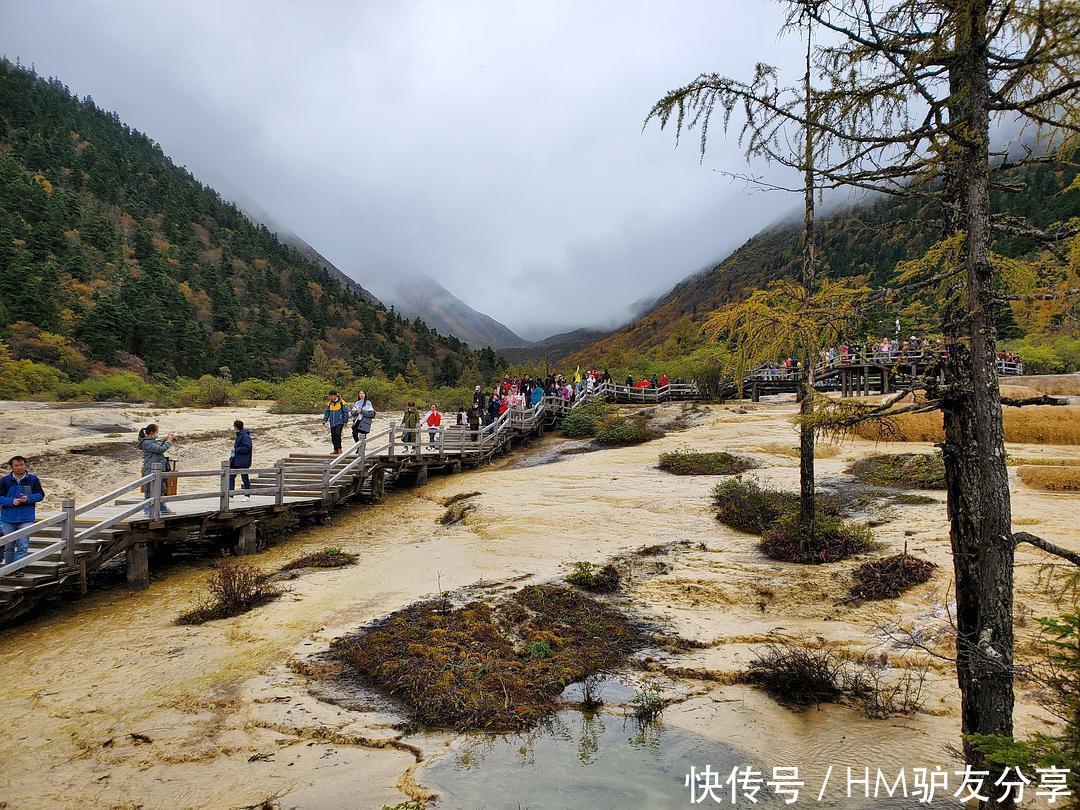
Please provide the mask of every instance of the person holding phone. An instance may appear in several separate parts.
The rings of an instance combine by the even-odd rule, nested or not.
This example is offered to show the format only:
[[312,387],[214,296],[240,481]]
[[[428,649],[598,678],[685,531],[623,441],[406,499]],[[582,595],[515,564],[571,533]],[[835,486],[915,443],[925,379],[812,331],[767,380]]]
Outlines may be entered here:
[[[173,433],[166,434],[164,441],[158,440],[159,430],[157,424],[150,424],[139,431],[138,449],[142,451],[143,455],[142,476],[149,475],[153,470],[154,464],[159,465],[162,470],[168,469],[165,454],[173,444],[175,438]],[[154,497],[152,482],[145,485],[144,490],[146,498]],[[160,508],[160,514],[172,513],[163,503]],[[147,516],[150,512],[149,507],[145,507],[143,511]],[[164,481],[162,481],[162,489],[164,489]]]
[[[43,500],[44,492],[39,478],[28,471],[26,458],[17,454],[8,461],[12,472],[0,479],[0,528],[5,536],[34,523],[36,519],[36,504]],[[3,548],[3,564],[7,565],[28,555],[29,551],[30,536],[26,536],[15,541],[5,544]],[[20,570],[14,575],[21,576],[24,572]]]

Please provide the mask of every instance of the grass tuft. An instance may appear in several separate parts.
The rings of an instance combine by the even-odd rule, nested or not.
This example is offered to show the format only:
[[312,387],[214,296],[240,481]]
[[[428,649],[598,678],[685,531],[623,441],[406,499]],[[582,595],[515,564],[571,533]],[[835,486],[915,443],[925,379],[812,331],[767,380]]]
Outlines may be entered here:
[[658,461],[660,469],[679,475],[731,475],[745,472],[756,467],[756,463],[751,459],[724,452],[698,452],[686,450],[681,450],[661,454]]
[[875,547],[871,530],[866,525],[842,519],[838,516],[819,513],[815,516],[814,540],[808,549],[801,546],[797,512],[788,512],[769,525],[763,533],[760,548],[765,556],[774,560],[807,564],[833,563],[869,551]]
[[205,596],[199,605],[177,617],[176,623],[182,625],[197,625],[208,621],[236,616],[268,602],[280,596],[281,590],[266,581],[266,577],[251,564],[243,561],[227,558],[222,560],[207,579]]
[[346,552],[336,547],[328,547],[319,551],[299,557],[289,562],[282,567],[282,571],[304,568],[339,568],[348,566],[357,563],[358,555]]
[[[1064,445],[1080,445],[1080,405],[1051,406],[1037,405],[1021,407],[1002,407],[1005,442],[1018,443]],[[861,437],[876,441],[937,442],[945,440],[941,413],[903,414],[889,420],[891,428],[883,432],[878,425],[871,421],[855,427],[855,433]]]
[[1022,466],[1017,469],[1017,476],[1026,486],[1036,489],[1055,492],[1080,492],[1080,467],[1072,466],[1041,466]]

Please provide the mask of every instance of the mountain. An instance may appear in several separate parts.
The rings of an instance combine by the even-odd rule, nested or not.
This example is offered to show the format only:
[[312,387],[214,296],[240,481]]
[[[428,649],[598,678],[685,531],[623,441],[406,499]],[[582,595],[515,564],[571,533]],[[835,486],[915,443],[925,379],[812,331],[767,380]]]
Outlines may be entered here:
[[371,304],[378,306],[382,305],[378,298],[361,286],[361,284],[340,269],[296,233],[276,219],[255,202],[239,192],[233,191],[229,195],[256,226],[265,225],[283,243],[296,249],[301,255],[325,269],[329,276],[345,287],[357,293]]
[[[704,343],[699,330],[709,313],[778,278],[797,278],[801,271],[801,223],[788,217],[759,232],[717,264],[701,269],[675,286],[629,324],[568,355],[568,364],[594,364],[615,356],[613,367],[626,365],[624,358],[650,354],[665,359],[685,354]],[[923,200],[882,196],[863,203],[838,207],[818,219],[818,241],[830,278],[863,277],[870,285],[882,285],[893,276],[897,263],[921,257],[937,238],[937,210]],[[1078,171],[1063,164],[1042,164],[1011,172],[999,179],[1019,189],[1013,193],[998,191],[992,195],[992,210],[1029,218],[1033,224],[1042,229],[1080,216],[1080,190],[1064,194]],[[910,328],[936,328],[936,302],[932,292],[917,307],[898,313]],[[1036,255],[1039,246],[1025,238],[999,239],[994,250],[1012,258]],[[866,330],[880,328],[885,314],[876,311],[866,313]]]
[[503,324],[491,317],[474,309],[451,293],[434,279],[426,275],[398,276],[389,291],[382,293],[382,297],[400,312],[411,318],[418,318],[442,334],[451,334],[475,348],[490,347],[497,348],[522,346],[529,343]]
[[522,347],[504,348],[498,350],[498,354],[512,364],[529,364],[544,361],[554,364],[560,359],[596,343],[609,334],[609,331],[586,328],[579,329],[550,336]]
[[75,381],[108,368],[123,368],[160,379],[214,373],[226,365],[234,378],[278,378],[342,360],[355,374],[423,375],[436,384],[455,384],[465,368],[477,368],[477,356],[458,338],[440,334],[391,312],[312,249],[288,244],[170,160],[156,142],[95,105],[89,96],[80,99],[58,80],[45,78],[0,59],[0,289],[0,334],[16,359],[47,363]]

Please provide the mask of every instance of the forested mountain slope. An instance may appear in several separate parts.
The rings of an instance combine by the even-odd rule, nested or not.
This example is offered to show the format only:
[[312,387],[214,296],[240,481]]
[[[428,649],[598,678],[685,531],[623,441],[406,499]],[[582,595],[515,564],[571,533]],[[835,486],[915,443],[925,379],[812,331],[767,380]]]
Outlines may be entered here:
[[312,360],[345,359],[358,375],[382,371],[392,378],[413,366],[435,383],[453,383],[476,357],[460,340],[435,333],[421,321],[409,321],[333,279],[324,264],[287,245],[170,160],[153,140],[98,108],[89,96],[79,99],[57,80],[47,81],[5,60],[0,62],[0,312],[0,334],[16,357],[50,363],[74,380],[111,365],[166,379],[177,375],[194,376],[228,367],[234,379],[279,377],[308,370]]
[[[700,327],[708,313],[775,279],[799,276],[801,257],[801,221],[791,220],[765,228],[719,263],[687,278],[658,300],[654,306],[630,324],[570,356],[570,362],[595,363],[614,354],[617,361],[651,352],[658,360],[679,356],[701,344]],[[841,208],[818,220],[818,241],[828,274],[834,278],[862,276],[875,287],[890,280],[898,262],[920,258],[937,238],[936,211],[920,199],[886,197]],[[1016,193],[994,193],[993,210],[1021,214],[1043,229],[1080,216],[1080,191],[1066,191],[1077,171],[1045,164],[1004,179],[1018,187]],[[873,320],[900,315],[905,327],[922,328],[935,317],[933,299],[905,313],[868,313],[867,329],[874,329]],[[1048,340],[1056,329],[1071,329],[1067,323],[1038,323],[1033,314],[1016,307],[1020,324],[1013,325],[1012,338],[1027,330],[1043,330]],[[1001,240],[994,248],[1003,255],[1035,257],[1039,247],[1026,239]]]

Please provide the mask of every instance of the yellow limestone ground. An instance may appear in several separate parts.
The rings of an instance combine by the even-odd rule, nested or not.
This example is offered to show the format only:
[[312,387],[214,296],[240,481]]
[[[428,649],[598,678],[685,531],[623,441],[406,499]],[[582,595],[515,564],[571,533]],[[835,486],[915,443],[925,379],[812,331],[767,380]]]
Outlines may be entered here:
[[[311,693],[319,653],[335,638],[422,597],[469,586],[501,586],[562,576],[574,560],[598,561],[649,544],[686,540],[689,545],[661,559],[671,567],[657,574],[655,558],[641,558],[628,587],[627,604],[679,635],[710,645],[651,666],[686,700],[666,710],[663,721],[731,742],[776,764],[798,764],[812,774],[832,765],[950,764],[944,746],[957,741],[957,693],[946,662],[931,662],[928,711],[911,718],[871,722],[844,706],[793,714],[751,688],[729,684],[757,644],[781,636],[811,639],[852,655],[868,651],[906,666],[903,652],[873,635],[876,624],[902,619],[947,652],[949,645],[947,605],[951,568],[944,503],[890,507],[896,514],[875,532],[890,553],[908,547],[941,566],[933,580],[888,603],[834,605],[845,595],[855,560],[817,569],[769,562],[756,553],[755,539],[717,524],[708,496],[717,479],[671,476],[655,468],[658,453],[690,446],[752,455],[764,465],[758,473],[779,486],[796,488],[797,460],[761,447],[795,446],[791,403],[708,407],[689,429],[642,446],[574,455],[551,465],[523,466],[528,454],[552,449],[555,438],[479,471],[432,479],[424,489],[397,492],[382,504],[337,512],[330,525],[301,530],[253,561],[268,572],[297,556],[332,544],[361,555],[355,568],[307,574],[288,583],[288,595],[249,614],[196,627],[175,627],[173,618],[197,599],[206,576],[205,564],[169,566],[145,593],[103,588],[0,634],[0,713],[5,719],[5,764],[0,799],[13,807],[239,807],[278,797],[288,806],[381,807],[424,792],[416,760],[445,752],[450,734],[430,733],[403,740],[392,725],[398,718],[376,708],[316,700]],[[1011,471],[1016,522],[1072,548],[1079,548],[1080,495],[1027,489]],[[1056,612],[1038,580],[1042,556],[1021,548],[1016,572],[1020,657],[1032,655],[1035,632],[1031,617]],[[858,440],[817,461],[821,481],[839,478],[852,460],[875,452],[928,452],[928,444],[880,444]],[[250,416],[295,445],[322,441],[318,428],[296,417],[274,417],[254,408]],[[477,508],[459,525],[441,527],[441,498],[475,490]],[[1018,714],[1022,730],[1040,722],[1022,684]],[[74,488],[81,473],[64,469],[62,455],[50,461]],[[233,413],[222,411],[199,417],[227,427]],[[1009,454],[1031,456],[1048,448],[1016,446]],[[1055,448],[1055,456],[1077,457],[1077,448]],[[169,416],[182,425],[183,411]]]

